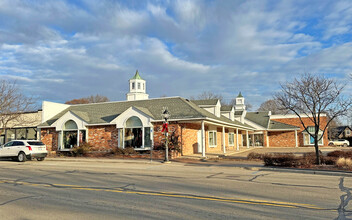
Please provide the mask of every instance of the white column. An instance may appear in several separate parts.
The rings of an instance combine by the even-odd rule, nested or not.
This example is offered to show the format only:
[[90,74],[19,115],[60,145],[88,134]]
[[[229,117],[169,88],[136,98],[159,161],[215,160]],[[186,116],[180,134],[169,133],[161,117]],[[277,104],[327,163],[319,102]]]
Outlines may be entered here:
[[246,143],[248,149],[249,147],[249,140],[248,129],[246,132]]
[[239,145],[238,132],[238,128],[236,128],[236,150],[239,151]]
[[125,128],[122,128],[122,149],[126,148],[125,147]]
[[298,139],[297,130],[295,130],[295,147],[298,147]]
[[144,133],[144,128],[142,125],[142,148],[146,147],[145,146]]
[[226,152],[226,147],[225,132],[225,127],[222,127],[222,137],[223,151],[224,155]]
[[252,146],[255,147],[255,145],[254,134],[252,134]]
[[77,146],[79,146],[80,138],[80,130],[78,130],[77,133]]
[[201,142],[202,146],[202,157],[203,157],[207,156],[205,154],[205,132],[204,125],[204,121],[202,121],[201,124],[201,134],[202,144]]
[[269,135],[267,131],[267,138],[266,136],[267,140],[267,147],[270,147],[269,139]]

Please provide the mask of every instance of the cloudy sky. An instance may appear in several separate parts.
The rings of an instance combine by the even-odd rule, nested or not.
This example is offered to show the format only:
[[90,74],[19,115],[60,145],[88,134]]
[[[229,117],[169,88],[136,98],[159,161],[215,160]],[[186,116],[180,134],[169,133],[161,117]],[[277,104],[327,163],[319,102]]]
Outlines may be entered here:
[[321,0],[313,1],[286,0],[282,1],[239,1],[235,0],[213,1],[209,0],[201,1],[176,0],[172,1],[145,1],[139,0],[111,1],[68,1],[0,0],[0,79],[16,80],[25,92],[42,100],[61,102],[94,94],[106,95],[110,100],[125,100],[128,89],[128,81],[138,69],[142,77],[147,80],[147,91],[151,98],[163,96],[181,96],[187,98],[208,90],[221,95],[228,101],[241,91],[245,98],[256,108],[279,89],[279,84],[305,72],[324,75],[348,84],[344,93],[351,95],[352,87],[347,75],[352,73],[352,1]]

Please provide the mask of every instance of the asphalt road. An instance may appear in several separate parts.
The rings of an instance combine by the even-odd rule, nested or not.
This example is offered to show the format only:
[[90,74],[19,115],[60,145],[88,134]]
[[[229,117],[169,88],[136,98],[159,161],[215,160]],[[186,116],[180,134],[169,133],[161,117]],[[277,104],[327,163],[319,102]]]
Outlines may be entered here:
[[0,219],[352,219],[352,209],[350,204],[352,185],[352,178],[348,177],[267,171],[240,167],[231,164],[221,165],[215,165],[204,163],[193,164],[189,163],[179,163],[163,164],[158,162],[115,160],[86,160],[80,161],[68,160],[58,161],[50,159],[42,162],[30,161],[23,163],[8,161],[0,161]]

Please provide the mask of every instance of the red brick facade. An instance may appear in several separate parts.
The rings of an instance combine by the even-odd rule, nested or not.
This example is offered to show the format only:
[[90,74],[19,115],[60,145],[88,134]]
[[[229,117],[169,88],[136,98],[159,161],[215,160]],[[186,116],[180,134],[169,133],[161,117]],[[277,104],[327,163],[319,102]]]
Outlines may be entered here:
[[89,126],[88,129],[88,143],[92,145],[94,151],[102,151],[111,150],[118,147],[118,130],[115,125],[107,125],[105,126]]
[[[169,136],[172,135],[178,136],[181,153],[183,155],[188,155],[198,153],[198,133],[201,129],[201,123],[183,123],[171,122],[169,125]],[[89,144],[93,146],[93,151],[109,151],[118,147],[118,137],[119,131],[115,125],[105,125],[101,126],[87,126],[87,140]],[[48,147],[50,151],[58,151],[58,133],[52,128],[41,128],[41,139]],[[216,138],[217,142],[216,146],[209,146],[209,126],[205,125],[205,153],[216,152],[223,152],[223,145],[222,141],[223,136],[222,127],[216,127]],[[165,141],[165,136],[163,132],[161,132],[162,128],[162,123],[155,123],[153,129],[154,129],[153,144],[156,149],[164,145]],[[236,149],[236,129],[225,129],[225,146],[227,150],[232,149],[230,150]],[[229,147],[229,132],[234,133],[234,144]],[[239,145],[242,146],[242,135],[240,130],[239,133]]]
[[[269,143],[270,147],[295,147],[295,135],[294,131],[288,131],[274,132],[270,131],[269,134]],[[298,146],[314,146],[312,145],[304,145],[304,141],[303,134],[304,130],[305,130],[299,118],[297,117],[292,117],[294,118],[290,118],[270,119],[272,120],[288,124],[295,126],[300,127],[300,130],[297,131],[298,139]],[[306,126],[314,126],[314,124],[309,118],[305,117],[302,120]],[[323,145],[321,146],[328,146],[328,139],[327,130],[324,134],[323,139]],[[321,124],[320,129],[323,130],[327,122],[327,118],[325,117],[321,117]]]
[[57,131],[53,128],[48,128],[50,129],[41,129],[41,141],[47,146],[47,150],[50,151],[57,151],[58,149],[58,136],[59,136]]

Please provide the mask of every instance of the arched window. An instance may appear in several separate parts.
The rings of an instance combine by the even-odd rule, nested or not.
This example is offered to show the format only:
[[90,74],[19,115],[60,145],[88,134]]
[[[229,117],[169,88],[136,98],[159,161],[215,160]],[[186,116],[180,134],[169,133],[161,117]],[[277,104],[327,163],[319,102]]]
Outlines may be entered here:
[[142,127],[142,123],[140,119],[138,117],[134,116],[130,117],[126,122],[125,127],[127,128]]
[[[70,149],[74,147],[74,146],[78,146],[81,142],[85,141],[85,130],[79,130],[77,125],[75,121],[71,120],[69,120],[64,124],[63,129],[63,138],[62,136],[63,144],[63,148],[66,149]],[[78,140],[79,138],[79,142]]]
[[[121,138],[123,134],[123,138],[124,142],[119,145],[123,145],[125,149],[126,147],[141,148],[149,147],[151,146],[150,127],[143,127],[143,124],[141,120],[136,116],[132,116],[126,120],[124,127],[124,131],[122,135],[120,136]],[[120,140],[122,141],[122,137]]]
[[66,122],[64,126],[64,130],[76,130],[78,129],[77,124],[72,120],[70,120]]

